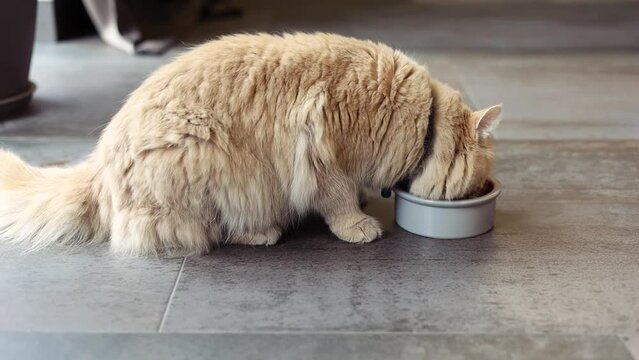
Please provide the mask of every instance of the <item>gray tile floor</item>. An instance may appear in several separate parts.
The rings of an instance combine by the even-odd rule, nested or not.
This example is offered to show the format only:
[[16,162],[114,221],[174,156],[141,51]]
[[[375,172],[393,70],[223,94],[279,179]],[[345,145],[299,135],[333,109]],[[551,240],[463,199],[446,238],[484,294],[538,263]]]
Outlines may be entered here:
[[[478,238],[449,241],[417,238],[393,225],[393,201],[373,196],[366,211],[380,218],[387,232],[382,240],[358,247],[335,240],[320,219],[311,218],[288,232],[282,242],[271,248],[224,247],[202,257],[121,259],[108,255],[103,245],[74,249],[54,248],[33,254],[23,254],[5,245],[0,246],[0,358],[68,359],[209,358],[412,358],[639,359],[639,106],[639,58],[637,51],[637,5],[543,5],[534,11],[527,7],[487,7],[475,14],[487,24],[481,32],[496,35],[479,44],[451,30],[477,8],[431,6],[416,2],[385,5],[386,17],[374,9],[354,6],[363,13],[328,6],[303,22],[295,19],[294,5],[270,8],[264,0],[242,20],[219,23],[216,32],[232,31],[248,24],[255,29],[324,29],[384,40],[428,64],[433,75],[459,87],[476,107],[503,101],[507,113],[498,132],[497,175],[506,188],[498,203],[497,228]],[[30,114],[0,125],[0,146],[14,150],[34,164],[48,165],[79,161],[91,151],[101,128],[131,90],[151,71],[182,49],[177,48],[163,57],[127,57],[91,38],[57,45],[39,36],[31,76],[40,85]],[[199,35],[212,31],[203,26]],[[521,34],[533,34],[522,42]],[[467,36],[480,40],[481,33]]]

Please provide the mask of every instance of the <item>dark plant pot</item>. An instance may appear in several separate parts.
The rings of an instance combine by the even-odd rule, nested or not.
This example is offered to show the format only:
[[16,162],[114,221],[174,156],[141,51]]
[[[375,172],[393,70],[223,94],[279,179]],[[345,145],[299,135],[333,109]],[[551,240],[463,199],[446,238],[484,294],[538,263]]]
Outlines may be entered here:
[[0,0],[0,120],[24,110],[27,106],[35,89],[35,85],[28,80],[35,32],[37,0]]

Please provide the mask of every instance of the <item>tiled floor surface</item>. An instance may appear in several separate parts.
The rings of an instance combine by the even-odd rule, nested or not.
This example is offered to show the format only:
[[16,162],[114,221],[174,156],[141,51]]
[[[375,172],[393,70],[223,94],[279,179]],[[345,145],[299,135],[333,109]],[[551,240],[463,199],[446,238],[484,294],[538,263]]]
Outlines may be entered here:
[[[467,23],[457,7],[433,7],[425,1],[388,7],[385,16],[369,8],[356,12],[327,8],[303,22],[296,21],[290,8],[268,10],[262,1],[262,12],[248,12],[245,21],[257,29],[323,29],[379,39],[399,47],[429,65],[432,75],[458,86],[476,107],[503,101],[506,111],[498,133],[497,175],[506,188],[499,199],[496,229],[477,238],[451,241],[418,238],[393,225],[393,201],[373,197],[366,211],[382,219],[386,232],[382,240],[360,247],[334,239],[320,219],[311,218],[290,231],[278,245],[268,248],[224,247],[202,257],[121,259],[109,255],[103,245],[70,250],[57,248],[25,255],[5,245],[0,246],[0,358],[82,359],[167,358],[368,358],[459,358],[592,359],[639,359],[639,100],[638,5],[588,5],[571,13],[569,5],[546,5],[519,13],[502,9],[484,10]],[[39,87],[30,115],[0,125],[0,145],[16,151],[30,162],[45,165],[77,161],[90,152],[103,125],[146,74],[172,56],[132,58],[102,45],[95,39],[59,44],[38,42],[31,75]],[[486,42],[474,43],[463,35],[485,20],[480,32],[495,36],[467,35]],[[221,25],[223,32],[236,29],[233,21]],[[462,21],[462,35],[451,30]]]

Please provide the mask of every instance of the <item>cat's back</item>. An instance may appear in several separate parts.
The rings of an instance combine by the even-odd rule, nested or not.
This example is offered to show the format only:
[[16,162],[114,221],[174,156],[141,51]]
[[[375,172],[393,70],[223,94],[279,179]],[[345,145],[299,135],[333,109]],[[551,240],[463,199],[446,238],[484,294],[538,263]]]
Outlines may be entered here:
[[350,84],[354,82],[381,81],[378,70],[393,69],[411,61],[386,45],[332,34],[321,33],[309,34],[299,33],[281,35],[259,34],[246,34],[225,36],[194,48],[158,70],[142,85],[141,90],[146,91],[149,99],[171,99],[171,95],[212,103],[224,99],[251,101],[253,96],[260,96],[259,92],[273,91],[265,96],[286,95],[287,90],[303,91],[312,86],[321,84],[328,90],[340,84]]
[[[111,127],[130,133],[152,136],[158,123],[175,118],[174,113],[180,114],[177,118],[183,118],[183,112],[197,112],[196,117],[216,127],[216,132],[224,131],[242,138],[260,128],[264,138],[273,138],[276,121],[285,128],[298,123],[290,111],[311,104],[314,96],[322,96],[324,107],[341,110],[346,104],[360,114],[368,112],[379,113],[384,109],[392,111],[405,107],[407,113],[415,109],[423,110],[429,100],[428,75],[426,70],[401,53],[383,44],[325,33],[306,34],[305,33],[278,35],[263,34],[226,36],[196,47],[154,72],[132,95],[125,106],[115,118]],[[162,125],[161,129],[173,127],[172,123]]]
[[[277,68],[288,70],[311,70],[317,67],[332,65],[347,65],[355,67],[370,60],[376,60],[380,57],[394,57],[395,51],[384,44],[326,33],[302,33],[275,35],[261,33],[259,34],[242,34],[225,36],[217,40],[211,41],[196,48],[182,58],[188,62],[208,62],[208,66],[230,70],[230,73],[219,73],[229,75],[239,75],[232,70],[269,66],[263,70],[273,70]],[[322,74],[326,76],[331,74]]]

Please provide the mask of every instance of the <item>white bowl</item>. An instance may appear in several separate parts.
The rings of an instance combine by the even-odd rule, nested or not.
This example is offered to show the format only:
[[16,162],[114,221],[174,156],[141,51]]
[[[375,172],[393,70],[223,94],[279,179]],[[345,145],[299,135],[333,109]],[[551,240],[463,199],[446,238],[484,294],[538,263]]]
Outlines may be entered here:
[[426,237],[445,239],[452,239],[473,237],[490,231],[494,226],[496,199],[501,191],[501,183],[495,179],[488,180],[492,185],[492,189],[486,194],[476,198],[454,201],[440,201],[423,199],[398,188],[394,188],[395,196],[395,218],[398,225],[409,232]]

